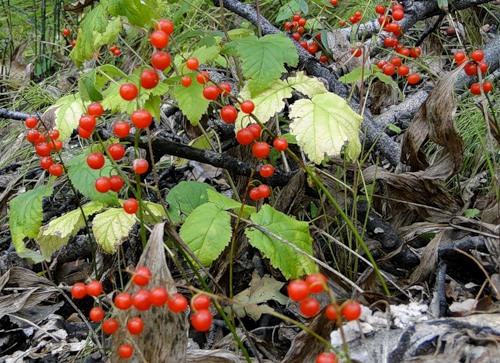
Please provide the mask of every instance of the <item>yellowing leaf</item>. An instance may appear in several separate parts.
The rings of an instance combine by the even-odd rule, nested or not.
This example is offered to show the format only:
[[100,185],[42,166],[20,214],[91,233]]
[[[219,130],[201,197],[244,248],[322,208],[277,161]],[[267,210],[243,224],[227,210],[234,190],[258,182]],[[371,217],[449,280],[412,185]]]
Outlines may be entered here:
[[97,242],[106,253],[113,253],[116,251],[116,247],[120,245],[126,237],[128,237],[136,221],[135,215],[126,213],[123,208],[113,208],[94,216],[92,229]]
[[292,88],[301,93],[311,98],[318,94],[327,93],[328,91],[323,83],[314,77],[309,77],[304,74],[304,72],[297,72],[295,75],[287,78],[287,82]]
[[249,79],[249,88],[253,95],[263,91],[280,78],[281,74],[286,71],[284,65],[295,66],[298,62],[298,57],[297,52],[291,40],[282,34],[266,35],[260,38],[254,37],[248,37],[237,40],[237,47],[242,63],[244,76]]
[[62,97],[51,107],[55,109],[55,127],[60,133],[59,139],[62,141],[70,137],[73,131],[78,125],[79,120],[83,113],[85,113],[85,108],[79,94],[70,94]]
[[144,207],[145,205],[144,212],[144,217],[146,222],[157,223],[158,223],[158,220],[162,220],[166,217],[166,213],[165,210],[161,204],[153,203],[154,202],[143,201]]
[[[71,237],[75,235],[81,227],[85,225],[81,210],[79,208],[50,221],[49,223],[41,228],[37,238],[37,241],[40,246],[40,249],[45,258],[49,260],[52,254],[67,243]],[[88,216],[100,211],[104,206],[101,202],[93,201],[82,206],[83,211],[87,217]]]
[[290,107],[290,117],[294,120],[290,125],[290,133],[295,136],[298,144],[302,147],[309,159],[318,164],[322,162],[326,157],[339,156],[344,147],[345,152],[349,159],[353,160],[357,158],[361,150],[361,145],[359,136],[362,117],[351,109],[344,99],[332,93],[325,93],[314,96],[311,100],[303,99],[297,101]]
[[[265,123],[277,112],[282,111],[285,105],[284,99],[292,97],[292,89],[288,83],[281,80],[276,80],[264,91],[253,96],[251,95],[250,88],[247,83],[240,92],[240,97],[245,100],[250,99],[254,102],[255,108],[253,113],[261,122]],[[245,127],[252,122],[249,116],[239,111],[237,122],[235,124],[235,132]]]

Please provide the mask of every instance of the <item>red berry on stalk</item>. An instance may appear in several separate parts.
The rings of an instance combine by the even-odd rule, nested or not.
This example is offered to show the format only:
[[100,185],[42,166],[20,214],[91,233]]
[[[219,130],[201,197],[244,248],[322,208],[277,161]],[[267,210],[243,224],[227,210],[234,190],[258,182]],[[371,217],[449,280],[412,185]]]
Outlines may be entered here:
[[468,62],[466,66],[464,68],[465,73],[469,76],[472,76],[476,74],[477,72],[477,66],[475,62],[471,61],[472,62]]
[[64,37],[66,37],[70,35],[70,30],[66,28],[64,29],[63,29],[62,33]]
[[133,345],[127,344],[120,345],[118,349],[118,354],[121,358],[126,359],[130,358],[133,354],[134,350],[132,346]]
[[122,177],[118,175],[113,175],[109,178],[110,184],[110,190],[114,191],[115,192],[119,192],[123,186],[124,184]]
[[140,286],[145,286],[149,283],[151,276],[152,278],[152,273],[150,269],[144,266],[139,266],[141,267],[137,267],[133,274],[132,280],[135,285]]
[[483,89],[484,93],[489,93],[493,88],[492,84],[488,81],[484,81],[486,82],[483,82]]
[[205,294],[201,293],[201,294],[196,295],[192,298],[191,303],[191,307],[194,311],[203,310],[208,310],[210,306],[211,302],[210,298]]
[[52,129],[54,130],[49,131],[49,138],[52,140],[57,140],[59,138],[60,134],[58,130],[56,129]]
[[300,33],[296,32],[292,34],[292,38],[297,41],[299,41],[301,37]]
[[187,87],[188,87],[192,84],[192,80],[191,77],[187,76],[184,76],[182,77],[180,83],[181,81],[182,86]]
[[95,307],[91,309],[89,313],[89,317],[91,321],[97,322],[101,321],[104,317],[105,315],[104,310],[100,307]]
[[250,199],[254,200],[255,201],[260,200],[261,198],[260,192],[256,186],[255,188],[253,188],[249,191],[249,195]]
[[72,297],[76,299],[80,299],[84,298],[87,294],[87,292],[85,284],[81,282],[78,282],[74,284],[71,289],[71,293]]
[[119,325],[116,319],[112,318],[108,319],[107,319],[102,322],[102,328],[103,332],[109,335],[110,335],[114,333],[118,330],[119,326]]
[[400,10],[395,10],[397,11],[393,11],[392,14],[393,19],[397,21],[402,20],[404,17],[404,11]]
[[348,320],[357,320],[360,316],[362,311],[361,309],[361,305],[356,301],[349,301],[342,306],[341,312],[344,317]]
[[254,139],[259,139],[262,131],[262,129],[260,125],[256,123],[253,123],[249,125],[247,127],[248,131],[249,130],[253,133],[254,137]]
[[140,129],[148,128],[151,123],[152,123],[152,119],[153,119],[151,114],[148,110],[144,109],[140,109],[133,112],[131,116],[131,120],[134,126]]
[[104,156],[100,153],[96,152],[91,154],[87,157],[87,163],[89,167],[95,170],[101,169],[104,165],[105,164],[105,160]]
[[209,330],[211,326],[213,320],[213,316],[209,310],[199,310],[191,316],[191,323],[192,325],[197,331],[204,332]]
[[102,104],[99,102],[95,102],[91,104],[90,104],[87,109],[88,114],[93,116],[95,117],[99,117],[103,115],[104,111]]
[[169,41],[168,34],[160,30],[155,30],[150,36],[150,41],[153,46],[158,49],[161,49],[167,46]]
[[264,164],[266,165],[262,165],[259,170],[259,174],[264,178],[268,178],[272,176],[274,174],[275,170],[275,168],[270,164]]
[[108,151],[112,158],[112,159],[116,161],[122,159],[125,154],[125,150],[124,146],[118,143],[117,143],[109,146],[108,147]]
[[155,28],[156,30],[160,30],[164,32],[168,35],[172,34],[174,30],[174,25],[172,21],[167,19],[159,19],[157,23]]
[[156,87],[159,82],[159,77],[157,72],[151,69],[146,69],[141,72],[141,86],[146,89],[151,89],[155,87]]
[[168,291],[162,286],[157,286],[150,290],[152,304],[156,306],[163,306],[168,300]]
[[42,169],[47,170],[51,167],[50,166],[54,164],[52,157],[48,156],[44,157],[43,156],[40,160],[40,165]]
[[149,164],[147,160],[143,159],[135,159],[132,164],[133,169],[135,173],[140,174],[142,174],[146,173],[149,168]]
[[331,352],[321,352],[316,358],[316,363],[336,363],[338,362],[336,354]]
[[138,205],[139,207],[137,200],[134,198],[130,198],[124,202],[123,207],[125,212],[129,214],[134,214],[138,209]]
[[186,62],[186,67],[191,70],[195,70],[198,69],[199,65],[199,62],[197,58],[193,57],[191,58],[189,58]]
[[483,60],[484,56],[484,54],[482,50],[475,50],[470,54],[470,58],[475,61],[478,62]]
[[375,8],[375,12],[380,15],[383,15],[385,12],[385,6],[378,4]]
[[140,334],[143,330],[144,326],[144,324],[143,320],[139,317],[134,317],[127,322],[127,329],[132,335],[136,335]]
[[276,150],[281,151],[285,151],[288,147],[288,142],[285,138],[281,137],[277,137],[273,142],[273,145]]
[[29,129],[27,133],[27,137],[28,141],[32,142],[33,143],[37,142],[37,141],[39,138],[41,133],[37,130],[33,129]]
[[104,193],[108,192],[111,188],[111,184],[109,178],[105,176],[101,176],[103,177],[99,177],[95,182],[95,188],[98,192],[103,193]]
[[305,282],[308,284],[310,292],[314,294],[321,293],[326,287],[327,280],[325,276],[323,274],[319,273],[312,273],[306,277]]
[[395,72],[395,66],[389,63],[383,67],[383,72],[385,75],[392,76]]
[[456,62],[458,63],[466,59],[466,56],[464,52],[462,51],[457,51],[453,56]]
[[125,100],[130,101],[136,98],[138,94],[138,89],[136,85],[132,83],[125,83],[120,86],[119,92],[121,97]]
[[116,295],[114,299],[114,303],[115,307],[121,310],[126,310],[130,308],[133,304],[133,300],[131,295],[127,293],[121,293],[117,295]]
[[242,145],[248,145],[252,143],[254,139],[254,135],[252,131],[247,128],[246,128],[239,130],[236,135],[236,138],[238,142]]
[[321,55],[319,59],[320,62],[322,63],[326,63],[328,60],[327,56],[323,55]]
[[296,301],[301,301],[307,297],[308,297],[309,293],[309,285],[303,280],[298,279],[296,280],[292,280],[289,284],[287,288],[288,295],[291,300]]
[[132,298],[133,302],[133,306],[138,310],[143,311],[147,310],[151,307],[152,303],[150,293],[148,290],[144,289],[140,289],[134,294]]
[[258,158],[265,158],[269,155],[270,151],[270,145],[266,142],[257,142],[252,145],[252,154]]
[[250,114],[254,111],[255,107],[254,103],[250,100],[245,100],[247,101],[243,101],[240,105],[240,108],[243,113]]
[[206,71],[201,71],[196,75],[196,79],[199,84],[203,84],[207,83],[210,79],[210,76],[208,72]]
[[30,129],[31,129],[35,128],[38,124],[38,118],[33,116],[29,116],[31,117],[26,118],[25,122],[25,126]]
[[409,75],[408,76],[407,80],[409,84],[413,85],[418,83],[420,80],[420,76],[418,74],[414,73]]
[[480,95],[481,93],[481,88],[479,83],[474,83],[470,85],[470,92],[474,95]]
[[35,145],[35,150],[36,154],[43,157],[45,156],[49,156],[51,152],[51,149],[48,143],[44,142],[39,142],[39,143]]
[[262,184],[257,187],[257,189],[261,199],[264,199],[269,197],[271,193],[271,190],[269,186],[265,184]]
[[312,317],[316,315],[317,315],[320,310],[320,305],[318,301],[313,297],[307,297],[301,301],[299,307],[300,310],[302,314],[306,317]]
[[103,287],[101,282],[96,280],[89,282],[86,286],[86,288],[88,295],[93,296],[99,296],[103,291]]
[[356,49],[351,49],[351,54],[355,57],[360,57],[362,54],[362,52],[361,48],[354,48]]
[[91,135],[93,131],[91,129],[90,131],[80,127],[78,129],[78,135],[83,138],[86,139],[90,138]]
[[410,70],[410,68],[409,67],[405,65],[401,65],[400,67],[399,65],[397,72],[399,76],[405,76],[409,74]]
[[206,86],[203,90],[203,95],[205,99],[210,100],[215,100],[218,98],[219,94],[219,90],[217,86],[213,85],[208,85],[210,86]]
[[224,91],[220,92],[223,94],[221,95],[226,95],[230,94],[231,90],[231,85],[227,82],[221,82],[219,86]]
[[399,57],[392,57],[390,60],[391,64],[392,64],[396,67],[397,67],[401,66],[402,62],[402,59]]
[[183,311],[187,308],[188,302],[186,298],[181,294],[179,293],[175,293],[168,301],[168,308],[173,312],[179,313]]
[[332,320],[334,321],[338,319],[338,307],[330,304],[330,305],[327,306],[325,310],[325,314],[327,318],[327,319]]
[[477,63],[479,68],[481,72],[481,74],[482,74],[486,73],[488,69],[488,65],[487,63],[483,61],[480,61]]
[[129,135],[130,131],[130,124],[124,121],[119,121],[114,125],[113,129],[113,133],[114,131],[115,135],[121,138],[127,137]]
[[235,122],[237,118],[238,114],[238,113],[237,109],[233,106],[231,105],[227,105],[222,108],[220,112],[222,120],[226,123],[230,124]]
[[63,171],[63,167],[61,164],[57,163],[50,165],[50,166],[48,170],[50,174],[57,177],[61,175],[62,175]]
[[171,58],[169,54],[168,53],[163,51],[153,53],[151,59],[151,63],[154,68],[162,71],[166,69],[170,66],[171,62]]

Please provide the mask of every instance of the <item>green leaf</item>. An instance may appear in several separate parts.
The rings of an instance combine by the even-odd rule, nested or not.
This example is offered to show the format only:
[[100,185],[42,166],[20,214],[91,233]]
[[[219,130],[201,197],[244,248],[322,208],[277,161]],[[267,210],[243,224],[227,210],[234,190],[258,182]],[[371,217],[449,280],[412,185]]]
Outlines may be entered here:
[[286,70],[284,65],[295,66],[298,64],[298,57],[297,52],[291,40],[282,34],[271,34],[260,38],[254,37],[250,37],[237,40],[238,43],[237,48],[242,61],[243,73],[245,77],[249,78],[249,87],[253,95],[263,91],[274,83]]
[[185,54],[183,59],[180,55],[176,55],[175,60],[175,64],[179,70],[181,74],[185,75],[191,71],[186,67],[184,59],[194,57],[197,58],[200,64],[206,64],[214,61],[219,55],[221,51],[221,47],[218,45],[208,46],[204,46],[197,48],[194,52]]
[[254,270],[250,284],[250,287],[246,289],[234,296],[235,303],[233,307],[235,312],[239,317],[243,317],[247,315],[255,321],[259,320],[262,314],[266,312],[270,312],[275,311],[269,305],[260,305],[271,300],[275,301],[282,305],[286,305],[288,301],[288,297],[279,292],[284,287],[284,283],[266,275],[261,278],[256,270]]
[[136,218],[134,214],[129,214],[125,212],[123,208],[112,208],[95,216],[92,225],[92,229],[97,242],[103,249],[106,253],[113,253],[116,251],[116,247],[120,245],[126,237],[127,238],[130,234],[131,230],[136,222]]
[[[276,80],[263,92],[252,95],[248,84],[245,85],[241,91],[239,96],[244,100],[250,99],[254,102],[255,108],[253,113],[261,122],[265,123],[277,112],[282,111],[285,105],[284,99],[292,97],[292,87],[287,82],[280,80]],[[235,132],[245,127],[252,122],[249,116],[241,112],[239,112],[235,125]]]
[[[245,233],[249,239],[249,243],[261,251],[265,257],[269,258],[272,266],[279,269],[287,279],[295,278],[315,272],[317,268],[312,259],[309,258],[287,245],[255,228],[248,228]],[[256,224],[286,240],[308,254],[312,256],[312,243],[313,239],[310,235],[307,222],[298,221],[294,218],[289,216],[274,209],[268,205],[263,205],[259,212],[251,216],[251,220]]]
[[84,61],[91,58],[94,52],[98,51],[101,46],[115,41],[122,28],[122,24],[119,18],[115,18],[110,20],[107,13],[102,4],[97,4],[85,17],[81,22],[76,45],[71,52],[70,56],[77,66],[81,66]]
[[354,160],[358,157],[361,150],[361,145],[359,137],[362,117],[352,110],[346,101],[342,98],[332,93],[325,93],[314,96],[311,100],[305,99],[298,100],[291,106],[289,115],[293,120],[290,126],[290,132],[296,137],[298,145],[302,147],[308,158],[317,164],[322,162],[325,157],[339,156],[344,147],[345,152],[349,159]]
[[210,101],[203,97],[203,85],[199,84],[195,79],[195,73],[186,74],[191,77],[193,81],[189,87],[177,86],[174,91],[174,96],[178,103],[178,105],[182,112],[188,119],[193,126],[197,125],[206,111],[210,102]]
[[95,68],[91,70],[82,74],[79,79],[78,83],[79,93],[83,101],[92,101],[94,102],[102,100],[102,95],[100,91],[96,87],[96,75]]
[[83,153],[75,157],[66,163],[68,171],[68,175],[75,188],[85,196],[92,200],[101,202],[107,205],[118,205],[118,200],[116,192],[99,193],[95,188],[95,181],[102,176],[111,176],[112,166],[111,162],[105,157],[105,164],[103,168],[98,170],[95,170],[89,167],[86,161],[87,155]]
[[232,230],[230,220],[230,216],[222,209],[212,203],[205,203],[192,211],[186,219],[180,230],[180,236],[198,258],[204,266],[210,265],[222,252],[229,243],[232,234]]
[[391,123],[387,123],[386,126],[387,129],[396,133],[396,134],[400,134],[402,133],[402,129],[396,125]]
[[295,90],[299,92],[308,97],[313,97],[318,94],[327,93],[328,91],[323,83],[314,77],[309,77],[304,74],[304,72],[298,72],[293,76],[286,79],[287,83]]
[[363,66],[358,66],[360,67],[357,67],[347,74],[339,78],[339,81],[349,84],[358,82],[362,80],[364,80],[372,75],[373,75],[373,73],[372,69],[368,68],[364,68]]
[[85,108],[82,100],[79,96],[79,94],[69,94],[71,95],[64,96],[59,99],[52,108],[55,110],[55,127],[60,133],[59,139],[63,141],[70,137],[74,130],[78,125],[79,120],[83,113],[85,113]]
[[282,22],[287,20],[291,18],[293,14],[299,13],[304,15],[308,15],[308,5],[306,1],[302,0],[291,0],[280,7],[276,20],[276,22]]
[[191,212],[199,206],[208,202],[208,190],[216,191],[213,187],[205,183],[193,181],[185,182],[187,181],[182,181],[173,188],[171,189],[166,198],[166,202],[169,204],[168,211],[173,222],[178,222],[185,219]]
[[474,218],[480,214],[480,210],[475,208],[471,208],[473,209],[468,209],[464,211],[464,216],[468,218]]
[[147,222],[153,223],[158,223],[158,219],[163,220],[166,216],[165,210],[161,204],[153,203],[154,202],[142,201],[143,205],[145,206],[144,211],[144,220]]
[[158,11],[158,4],[156,0],[103,0],[102,3],[110,14],[116,16],[125,16],[131,24],[141,27],[148,25],[152,25],[154,19],[158,18],[156,11]]
[[[49,260],[53,253],[63,246],[67,244],[70,238],[75,235],[85,224],[85,222],[80,209],[76,209],[50,221],[47,225],[43,226],[40,230],[37,239],[41,251],[44,257]],[[87,217],[101,210],[104,206],[102,203],[94,201],[82,206],[83,211]]]
[[[222,194],[218,192],[211,190],[207,191],[209,202],[213,203],[223,210],[232,210],[236,213],[240,213],[239,212],[241,208],[241,203],[229,198]],[[256,209],[252,206],[246,205],[243,208],[243,212],[242,217],[247,218],[250,214],[255,213]]]
[[34,238],[38,235],[42,220],[42,197],[49,196],[54,192],[52,188],[45,186],[41,186],[18,195],[9,202],[10,213],[9,214],[9,223],[13,246],[18,253],[28,251],[23,241],[25,237]]

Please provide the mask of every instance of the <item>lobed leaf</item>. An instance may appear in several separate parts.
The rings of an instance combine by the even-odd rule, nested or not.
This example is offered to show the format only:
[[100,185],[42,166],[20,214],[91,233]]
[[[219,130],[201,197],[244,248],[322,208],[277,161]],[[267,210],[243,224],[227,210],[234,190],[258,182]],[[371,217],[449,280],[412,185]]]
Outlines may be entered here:
[[198,207],[208,202],[208,191],[216,191],[213,187],[205,183],[194,181],[182,181],[173,188],[171,189],[166,198],[166,202],[169,204],[168,210],[170,217],[174,223],[185,219],[194,210]]
[[55,115],[55,127],[60,133],[59,139],[63,141],[70,137],[74,130],[78,125],[79,120],[83,113],[85,113],[85,108],[83,102],[78,93],[76,94],[71,94],[60,98],[51,109],[54,109]]
[[177,86],[174,91],[174,96],[178,103],[178,105],[182,112],[188,119],[193,126],[197,125],[206,111],[210,102],[210,101],[203,97],[203,85],[199,84],[195,79],[195,73],[186,74],[191,77],[193,81],[189,87]]
[[121,245],[124,239],[128,237],[136,221],[135,215],[126,213],[123,208],[112,208],[95,216],[92,225],[92,229],[97,242],[106,253],[115,253],[117,246]]

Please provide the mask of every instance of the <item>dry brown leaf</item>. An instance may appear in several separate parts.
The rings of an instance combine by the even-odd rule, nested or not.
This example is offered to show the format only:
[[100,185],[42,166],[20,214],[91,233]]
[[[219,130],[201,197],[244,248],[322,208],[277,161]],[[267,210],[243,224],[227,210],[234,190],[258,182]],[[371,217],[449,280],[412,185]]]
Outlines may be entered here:
[[77,13],[81,13],[85,7],[92,5],[94,2],[94,0],[79,0],[71,4],[65,5],[64,6],[64,10],[67,11],[71,11]]
[[[116,362],[120,361],[116,353],[119,345],[127,341],[131,342],[137,352],[134,356],[137,361],[146,361],[150,363],[181,363],[186,362],[188,324],[185,313],[176,314],[164,307],[157,307],[153,306],[148,310],[140,313],[135,309],[130,309],[126,311],[117,310],[116,319],[120,322],[125,322],[129,318],[140,316],[144,322],[144,329],[142,333],[132,337],[121,329],[113,335],[111,362]],[[164,286],[168,291],[170,296],[177,291],[166,262],[163,238],[164,232],[164,222],[155,226],[139,261],[137,266],[146,266],[152,271],[153,281],[149,285]],[[132,295],[139,290],[138,286],[130,284],[125,291]]]

